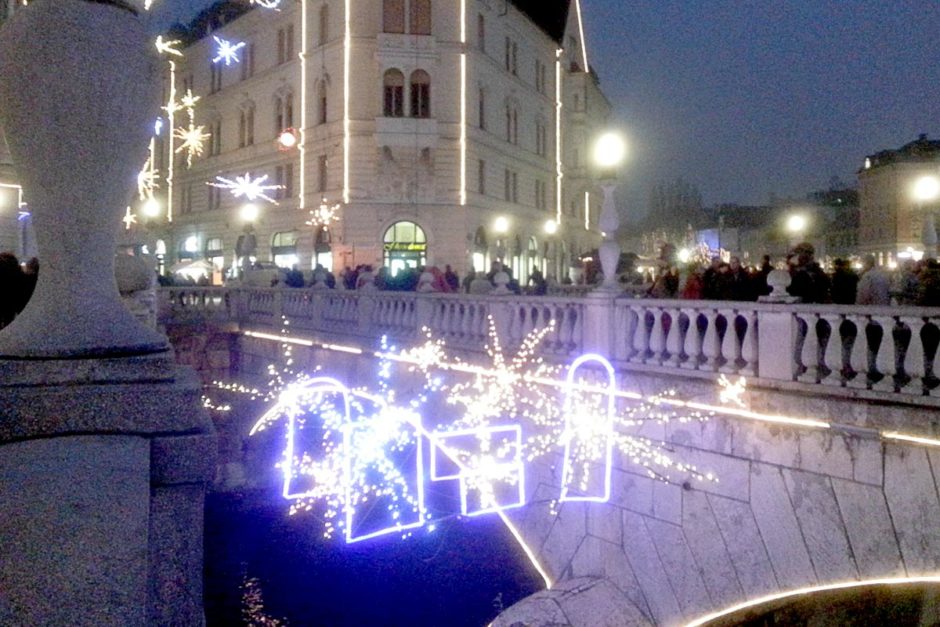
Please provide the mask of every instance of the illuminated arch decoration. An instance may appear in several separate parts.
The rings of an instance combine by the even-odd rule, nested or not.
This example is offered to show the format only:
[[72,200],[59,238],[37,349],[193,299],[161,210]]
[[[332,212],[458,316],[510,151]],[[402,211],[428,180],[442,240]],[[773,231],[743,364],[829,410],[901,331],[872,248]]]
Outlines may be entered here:
[[[562,437],[564,448],[561,501],[581,501],[604,502],[609,500],[611,492],[611,476],[613,463],[616,377],[613,367],[606,358],[594,353],[578,357],[570,366],[566,378],[564,407],[565,429]],[[576,384],[575,377],[579,369],[588,364],[600,365],[607,380],[604,387],[592,386],[585,388]],[[601,478],[597,479],[597,473],[592,471],[599,461],[602,465]]]

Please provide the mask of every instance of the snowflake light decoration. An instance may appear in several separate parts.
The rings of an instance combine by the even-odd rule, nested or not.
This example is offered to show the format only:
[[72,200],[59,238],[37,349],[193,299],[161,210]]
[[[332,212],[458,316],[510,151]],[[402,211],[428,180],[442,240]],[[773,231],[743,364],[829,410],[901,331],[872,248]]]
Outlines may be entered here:
[[330,205],[325,197],[317,208],[311,209],[309,213],[310,217],[306,222],[307,226],[322,227],[327,227],[334,222],[338,221],[339,217],[340,204]]
[[224,62],[227,67],[234,63],[240,63],[241,59],[238,55],[239,50],[246,46],[246,42],[239,42],[234,44],[228,40],[216,36],[212,36],[217,45],[216,55],[212,60],[213,63],[217,63]]
[[177,47],[182,43],[181,40],[165,40],[161,34],[155,41],[155,46],[159,54],[163,54],[182,57],[182,52]]
[[265,182],[268,178],[268,174],[254,179],[249,172],[244,175],[236,177],[234,181],[221,176],[217,176],[215,181],[207,184],[211,186],[230,191],[235,198],[239,198],[243,197],[247,200],[252,201],[262,199],[277,205],[277,201],[266,193],[275,190],[283,189],[283,185],[266,185]]
[[211,135],[205,132],[205,127],[201,125],[197,126],[190,120],[188,127],[181,127],[174,130],[174,137],[181,140],[180,145],[175,149],[174,153],[186,152],[186,156],[187,168],[191,167],[194,156],[200,156],[204,153],[205,142],[211,138]]

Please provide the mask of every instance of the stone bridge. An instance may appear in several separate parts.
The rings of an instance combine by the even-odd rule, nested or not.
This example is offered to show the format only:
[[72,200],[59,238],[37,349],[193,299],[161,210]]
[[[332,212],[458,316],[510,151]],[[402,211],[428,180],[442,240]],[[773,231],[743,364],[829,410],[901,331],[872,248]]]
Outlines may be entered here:
[[[491,316],[505,345],[518,345],[529,331],[556,322],[541,346],[543,358],[565,364],[587,351],[607,355],[616,369],[620,388],[649,397],[673,388],[677,398],[704,407],[720,407],[718,377],[747,377],[746,409],[719,411],[707,422],[647,424],[638,433],[667,448],[674,457],[716,474],[717,483],[673,475],[668,482],[652,478],[630,459],[615,459],[607,502],[558,502],[560,459],[528,468],[528,506],[508,513],[527,553],[551,587],[504,612],[495,625],[529,625],[728,624],[720,612],[753,602],[734,616],[751,618],[822,589],[871,583],[914,592],[919,610],[935,620],[940,612],[934,587],[940,580],[940,435],[938,429],[939,378],[934,374],[940,328],[940,309],[891,308],[624,299],[601,293],[578,298],[442,295],[275,289],[174,288],[160,290],[160,318],[173,337],[175,328],[206,324],[232,335],[214,345],[223,356],[236,347],[241,370],[257,370],[270,356],[280,333],[310,340],[296,358],[309,364],[338,363],[326,343],[370,347],[384,333],[401,345],[420,342],[425,327],[468,360],[480,359]],[[181,357],[193,362],[197,356],[176,344]]]

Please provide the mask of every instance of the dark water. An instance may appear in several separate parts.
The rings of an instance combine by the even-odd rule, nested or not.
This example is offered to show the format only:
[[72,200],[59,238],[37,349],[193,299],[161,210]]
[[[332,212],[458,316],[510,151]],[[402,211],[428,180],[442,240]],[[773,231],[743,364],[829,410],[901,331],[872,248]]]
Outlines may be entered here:
[[[541,580],[497,517],[444,521],[432,535],[419,530],[413,538],[387,537],[347,546],[340,538],[322,539],[320,523],[311,515],[288,516],[285,502],[274,495],[255,493],[247,495],[210,494],[206,509],[206,565],[205,596],[208,625],[302,625],[332,627],[394,626],[423,627],[479,627],[491,621],[501,609],[543,588]],[[246,581],[254,599],[255,618],[244,616]],[[281,621],[265,623],[263,616]]]

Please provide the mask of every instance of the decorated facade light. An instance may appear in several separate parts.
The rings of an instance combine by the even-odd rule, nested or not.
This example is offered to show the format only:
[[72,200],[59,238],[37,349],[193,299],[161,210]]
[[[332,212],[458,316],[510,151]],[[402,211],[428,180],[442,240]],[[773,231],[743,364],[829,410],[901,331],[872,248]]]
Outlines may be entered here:
[[192,161],[195,156],[201,156],[204,152],[205,142],[211,138],[211,135],[205,131],[205,126],[201,125],[197,126],[191,120],[187,126],[175,129],[173,135],[176,138],[182,141],[173,153],[177,154],[185,151],[186,157],[187,168],[192,167]]
[[137,216],[132,211],[130,205],[126,209],[125,216],[121,219],[125,226],[125,230],[130,230],[133,225],[137,224]]
[[309,213],[310,217],[306,222],[307,226],[322,227],[327,227],[331,224],[339,220],[339,211],[341,207],[340,203],[330,205],[326,198],[323,198],[319,206],[310,210]]
[[278,9],[280,5],[282,0],[250,0],[250,3],[267,9]]
[[296,147],[298,142],[298,139],[296,130],[292,128],[288,128],[283,130],[278,134],[277,141],[278,150],[283,151],[288,151]]
[[283,185],[266,185],[265,183],[269,177],[265,175],[254,179],[249,172],[244,175],[238,176],[233,180],[221,176],[217,176],[214,182],[207,183],[208,185],[229,191],[236,198],[243,198],[249,201],[255,201],[261,199],[276,205],[278,204],[276,200],[267,194],[267,192],[283,189]]
[[165,40],[161,34],[155,41],[155,46],[159,54],[163,54],[182,57],[184,55],[176,48],[182,43],[181,40]]
[[158,216],[160,212],[160,204],[155,198],[151,197],[144,201],[141,207],[141,211],[144,216],[150,218],[154,218]]
[[247,45],[245,42],[232,43],[231,41],[216,36],[212,36],[217,45],[216,55],[212,60],[213,64],[223,62],[227,67],[235,63],[240,63],[241,59],[238,55],[239,51]]

